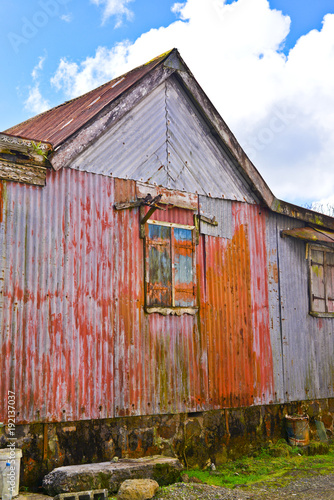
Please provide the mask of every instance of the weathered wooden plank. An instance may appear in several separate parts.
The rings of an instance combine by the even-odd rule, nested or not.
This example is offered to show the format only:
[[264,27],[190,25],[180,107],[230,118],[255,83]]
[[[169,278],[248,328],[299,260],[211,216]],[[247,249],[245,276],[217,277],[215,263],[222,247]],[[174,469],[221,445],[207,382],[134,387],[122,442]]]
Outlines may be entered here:
[[46,173],[47,169],[43,167],[36,166],[32,166],[20,165],[10,162],[5,162],[0,160],[0,179],[9,181],[13,181],[18,182],[40,186],[45,186],[46,180]]
[[49,166],[47,156],[53,148],[50,144],[43,142],[35,142],[34,140],[17,137],[5,134],[0,134],[0,159],[6,162],[10,162],[27,165],[31,164],[44,167]]
[[218,226],[218,222],[215,220],[215,216],[212,216],[200,215],[199,218],[201,221],[206,222],[206,223],[214,226]]
[[143,198],[150,194],[154,197],[158,195],[162,195],[160,203],[173,205],[177,207],[184,208],[196,211],[198,207],[198,198],[196,194],[188,193],[180,191],[169,190],[160,186],[153,186],[145,183],[137,182],[136,185],[138,198]]
[[274,203],[270,206],[271,210],[279,214],[285,215],[302,221],[305,221],[311,224],[334,230],[334,218],[327,215],[316,212],[312,210],[289,203],[275,198]]
[[116,203],[114,204],[114,208],[117,210],[121,210],[135,208],[141,206],[143,201],[142,199],[132,202],[118,203]]

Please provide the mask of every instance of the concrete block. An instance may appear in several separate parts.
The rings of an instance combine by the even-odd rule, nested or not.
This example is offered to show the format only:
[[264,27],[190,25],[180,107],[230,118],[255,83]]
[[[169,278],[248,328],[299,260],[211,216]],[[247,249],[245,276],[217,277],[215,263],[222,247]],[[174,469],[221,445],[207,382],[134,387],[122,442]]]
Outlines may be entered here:
[[[53,496],[65,493],[88,491],[98,489],[108,489],[109,493],[116,493],[122,482],[128,479],[152,479],[157,481],[160,486],[171,484],[180,480],[180,474],[183,468],[178,459],[158,456],[135,459],[121,459],[117,462],[107,462],[61,467],[55,469],[45,476],[43,480],[43,487],[49,495]],[[80,500],[89,500],[85,498]]]
[[77,492],[62,493],[55,496],[53,500],[108,500],[108,490],[106,489],[100,489],[98,490],[89,490]]

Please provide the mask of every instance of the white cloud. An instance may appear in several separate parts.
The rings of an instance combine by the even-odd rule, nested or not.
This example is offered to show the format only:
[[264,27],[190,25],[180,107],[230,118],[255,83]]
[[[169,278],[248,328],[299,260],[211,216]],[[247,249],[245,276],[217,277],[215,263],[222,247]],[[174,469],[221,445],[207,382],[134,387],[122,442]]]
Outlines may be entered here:
[[186,4],[186,2],[182,3],[174,3],[172,7],[171,6],[171,11],[176,14],[179,14],[181,17],[182,19],[182,11]]
[[133,12],[128,9],[126,5],[135,0],[91,0],[91,4],[92,3],[98,6],[102,5],[104,8],[102,23],[103,25],[110,17],[115,16],[116,20],[115,28],[122,26],[124,16],[127,20],[131,20],[133,17]]
[[143,34],[133,43],[127,41],[119,43],[111,48],[99,47],[93,57],[88,57],[79,64],[62,59],[52,82],[58,89],[62,89],[71,97],[81,94],[173,47],[177,47],[199,83],[215,105],[272,189],[278,197],[295,202],[308,201],[328,197],[334,190],[334,73],[334,15],[329,14],[325,17],[321,31],[314,30],[301,37],[287,57],[280,50],[290,29],[290,19],[279,11],[271,9],[267,0],[238,0],[227,6],[223,0],[188,0],[183,3],[174,4],[172,10],[179,18],[167,27],[152,30]]
[[121,73],[127,57],[128,47],[128,42],[123,42],[110,49],[103,47],[98,47],[94,57],[88,57],[79,65],[75,63],[67,61],[65,58],[61,60],[55,75],[51,78],[51,83],[58,90],[62,89],[70,98],[80,95],[94,88],[115,77]]
[[61,21],[62,19],[63,21],[68,23],[72,21],[72,14],[63,14],[65,15],[61,15],[60,17]]
[[50,108],[50,104],[49,103],[41,94],[38,83],[37,82],[34,86],[29,89],[29,95],[26,101],[25,102],[25,109],[35,114],[38,114],[43,112]]
[[39,73],[43,68],[44,63],[46,59],[46,55],[44,56],[40,56],[37,64],[33,69],[31,75],[33,79],[33,80],[37,80],[39,75]]
[[40,56],[38,62],[33,69],[31,73],[31,76],[35,84],[29,88],[28,98],[26,100],[24,104],[25,105],[25,109],[34,114],[37,114],[45,111],[50,108],[50,104],[42,95],[40,91],[40,85],[39,80],[41,71],[43,70],[43,66],[46,59],[46,53],[44,56]]

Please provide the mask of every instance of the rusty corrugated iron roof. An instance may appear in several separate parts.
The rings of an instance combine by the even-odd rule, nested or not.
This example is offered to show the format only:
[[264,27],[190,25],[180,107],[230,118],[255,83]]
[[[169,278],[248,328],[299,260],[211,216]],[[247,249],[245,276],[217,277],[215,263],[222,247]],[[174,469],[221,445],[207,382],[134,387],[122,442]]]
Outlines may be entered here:
[[102,110],[137,82],[168,57],[174,49],[163,54],[143,65],[138,67],[123,75],[116,78],[81,96],[73,99],[6,130],[5,133],[17,136],[27,137],[41,141],[50,142],[55,148],[61,144],[94,117]]
[[334,244],[334,232],[316,228],[310,227],[303,227],[301,228],[296,228],[288,230],[284,230],[281,232],[282,236],[288,236],[312,242],[320,242]]

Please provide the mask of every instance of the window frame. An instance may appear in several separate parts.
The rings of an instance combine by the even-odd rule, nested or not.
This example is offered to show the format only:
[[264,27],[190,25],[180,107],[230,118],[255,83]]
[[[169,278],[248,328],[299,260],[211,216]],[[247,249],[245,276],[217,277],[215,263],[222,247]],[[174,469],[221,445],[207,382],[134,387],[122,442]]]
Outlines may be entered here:
[[[177,315],[179,316],[185,314],[195,315],[198,310],[197,301],[196,259],[196,245],[197,241],[196,234],[196,225],[187,225],[150,219],[144,223],[144,255],[145,267],[144,271],[145,295],[145,311],[148,313],[159,313],[163,315]],[[150,247],[148,234],[150,225],[162,226],[171,228],[170,239],[170,252],[171,274],[171,297],[170,304],[162,305],[151,305],[149,298],[150,272],[150,258],[149,251]],[[174,229],[177,228],[190,230],[192,235],[191,239],[192,245],[192,281],[191,281],[193,288],[193,305],[181,306],[175,305],[176,286],[175,285],[175,250],[176,248],[174,236]]]
[[[329,269],[334,268],[334,264],[329,264],[326,257],[328,253],[332,254],[334,259],[334,249],[324,245],[312,244],[308,244],[307,247],[308,262],[309,276],[309,314],[316,317],[333,318],[334,316],[334,312],[328,311],[328,301],[334,302],[334,297],[329,297],[329,290],[331,289],[334,296],[334,279],[329,274]],[[314,282],[315,276],[319,279],[319,277],[316,272],[312,268],[314,264],[318,266],[323,266],[323,277],[324,297],[319,297],[314,294],[315,288]],[[312,251],[323,252],[323,263],[314,261],[312,261]],[[315,308],[314,300],[320,300],[325,302],[325,311],[320,311]],[[329,280],[333,283],[329,287]]]

